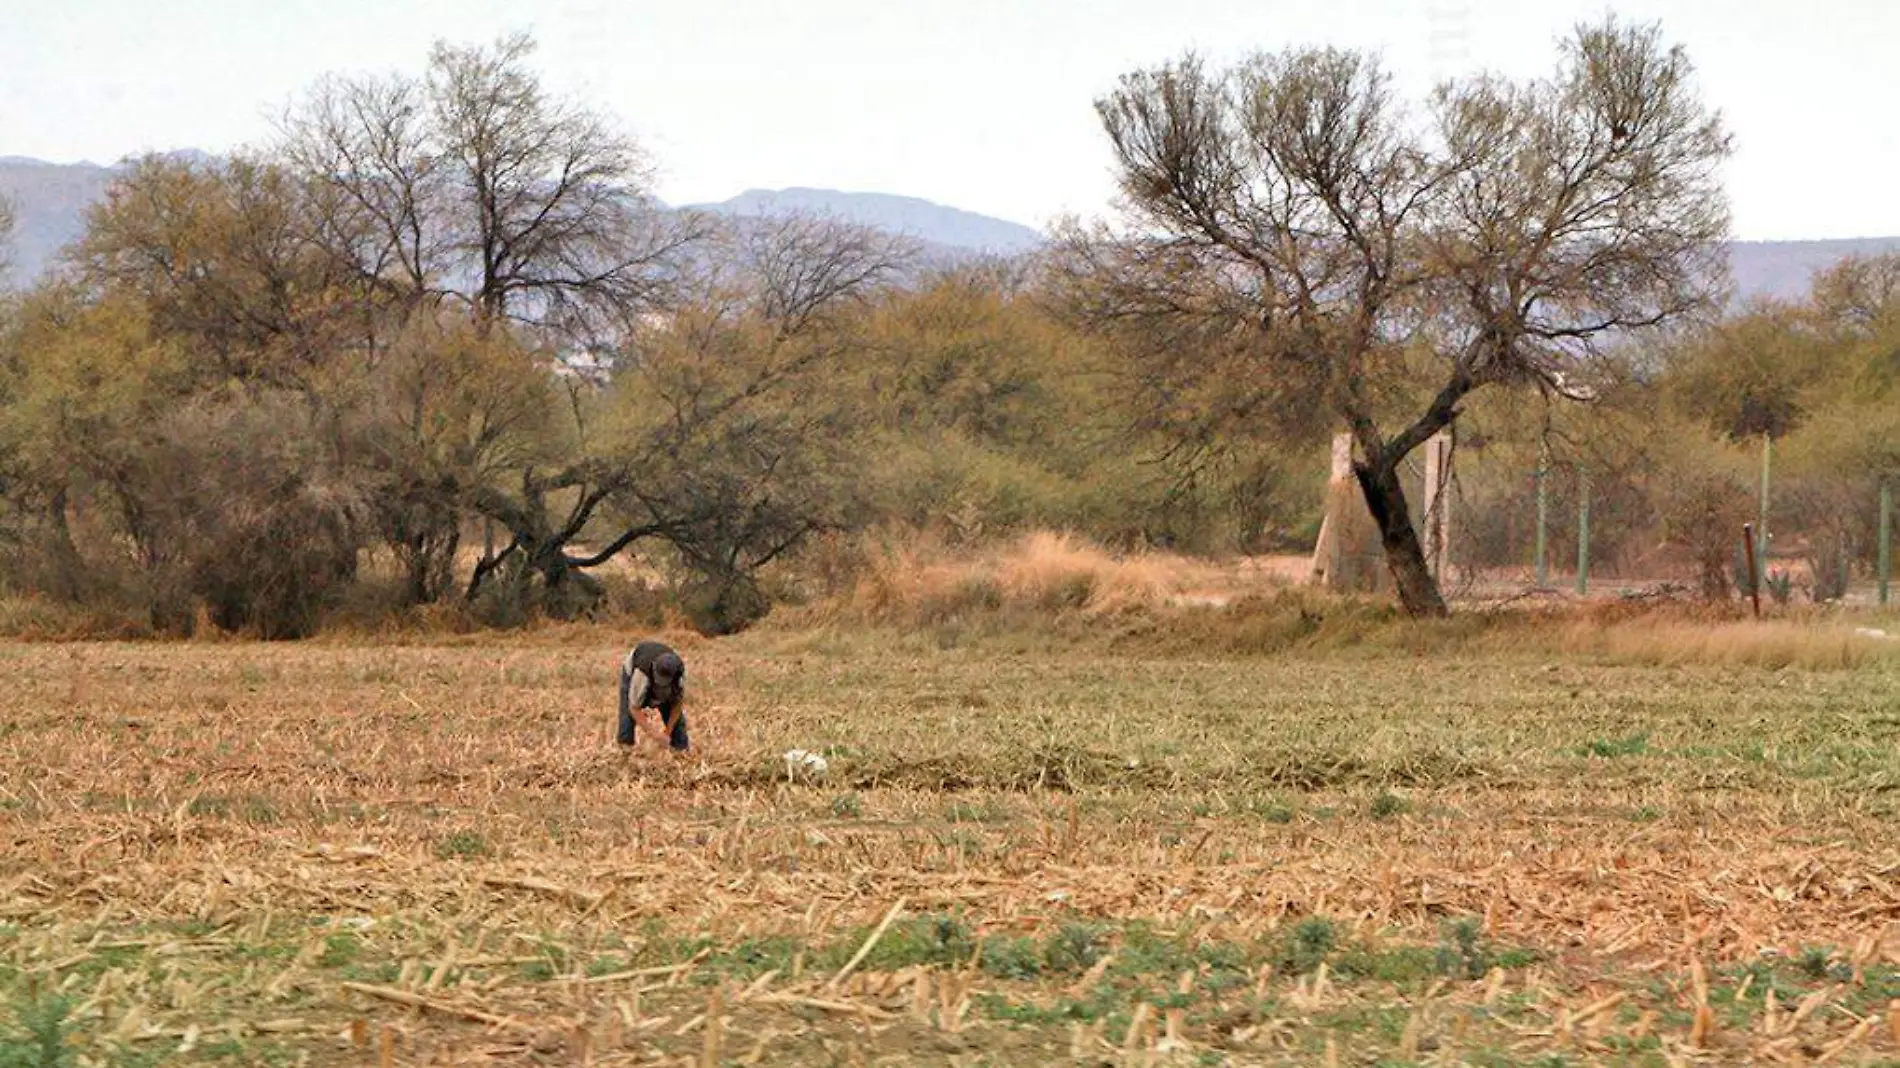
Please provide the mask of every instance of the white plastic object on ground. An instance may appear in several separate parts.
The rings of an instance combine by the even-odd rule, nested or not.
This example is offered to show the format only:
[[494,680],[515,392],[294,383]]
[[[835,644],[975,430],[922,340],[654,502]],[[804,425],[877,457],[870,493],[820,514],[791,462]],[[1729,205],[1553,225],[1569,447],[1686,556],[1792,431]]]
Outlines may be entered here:
[[783,754],[787,769],[789,779],[795,779],[801,771],[812,778],[823,778],[828,771],[828,761],[820,754],[800,749],[791,749]]

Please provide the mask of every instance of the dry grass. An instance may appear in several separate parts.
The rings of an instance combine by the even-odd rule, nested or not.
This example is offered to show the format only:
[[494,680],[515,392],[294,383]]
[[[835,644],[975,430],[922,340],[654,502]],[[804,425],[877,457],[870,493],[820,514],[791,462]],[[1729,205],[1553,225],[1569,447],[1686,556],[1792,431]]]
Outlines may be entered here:
[[[0,699],[0,1003],[27,1018],[56,990],[71,999],[68,1047],[98,1063],[378,1063],[472,1063],[1328,1063],[1505,1064],[1737,1063],[1747,1058],[1866,1063],[1900,1054],[1886,1002],[1900,993],[1900,861],[1891,837],[1900,674],[1884,659],[1825,672],[1493,649],[1420,657],[1401,640],[1261,659],[1184,655],[1143,665],[1083,647],[1027,653],[856,629],[763,631],[716,644],[673,634],[695,667],[695,758],[610,749],[612,664],[627,636],[589,628],[550,628],[513,637],[382,643],[0,645],[10,688]],[[792,783],[778,754],[794,746],[828,753],[829,778]],[[0,1016],[0,1059],[21,1048],[19,1029]]]
[[1611,602],[1561,605],[1553,609],[1537,609],[1522,617],[1538,635],[1539,646],[1555,654],[1654,665],[1698,665],[1800,669],[1822,671],[1900,662],[1900,630],[1887,613],[1808,606],[1778,610],[1765,619],[1752,619],[1741,603],[1711,605],[1692,603],[1649,605]]
[[1659,664],[1704,664],[1825,670],[1857,666],[1872,660],[1900,659],[1900,638],[1888,636],[1884,631],[1848,622],[1821,623],[1768,620],[1713,623],[1659,622],[1622,622],[1605,627],[1573,626],[1568,629],[1563,647],[1574,652],[1598,652],[1620,660]]
[[152,632],[149,626],[141,625],[126,613],[73,605],[34,594],[0,594],[0,635],[24,640],[63,641],[85,638],[134,639],[150,637]]
[[[1662,1063],[1827,1056],[1851,1064],[1894,1052],[1885,999],[1900,995],[1900,902],[1884,826],[1900,770],[1892,718],[1899,644],[1843,616],[1741,621],[1732,610],[1579,606],[1407,622],[1378,600],[1322,598],[1259,569],[1107,552],[1043,534],[973,558],[912,540],[885,549],[846,596],[729,643],[672,635],[695,663],[697,760],[609,752],[607,702],[620,634],[546,624],[496,643],[445,614],[290,648],[224,643],[0,646],[14,688],[0,703],[0,972],[19,1024],[0,1023],[0,1064],[54,991],[71,999],[67,1043],[95,1063],[580,1061],[991,1062],[1420,1063]],[[41,604],[14,603],[22,631],[57,639],[97,624]],[[829,755],[827,780],[792,783],[777,754],[796,746]]]
[[878,620],[942,619],[970,612],[1045,614],[1068,611],[1097,614],[1199,601],[1226,602],[1242,582],[1256,588],[1273,579],[1242,578],[1237,569],[1168,553],[1112,554],[1073,535],[1036,531],[980,553],[957,552],[916,533],[892,537],[867,549],[854,590],[835,609]]
[[982,551],[956,550],[911,532],[868,543],[856,560],[855,580],[828,601],[781,613],[781,625],[799,627],[878,625],[906,634],[926,633],[937,645],[1044,651],[1085,642],[1146,655],[1319,653],[1374,649],[1449,656],[1539,651],[1548,655],[1638,664],[1741,666],[1830,670],[1900,659],[1900,628],[1874,614],[1807,607],[1776,609],[1767,621],[1748,620],[1741,604],[1641,603],[1613,600],[1516,600],[1463,607],[1449,620],[1408,621],[1387,598],[1328,595],[1302,585],[1304,561],[1243,559],[1215,562],[1162,553],[1114,554],[1069,535],[1039,531]]

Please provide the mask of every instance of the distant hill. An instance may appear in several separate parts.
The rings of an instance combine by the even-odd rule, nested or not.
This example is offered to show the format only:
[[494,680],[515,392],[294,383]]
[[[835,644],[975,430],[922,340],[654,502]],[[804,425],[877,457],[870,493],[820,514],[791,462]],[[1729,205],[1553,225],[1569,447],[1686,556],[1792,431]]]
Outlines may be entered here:
[[93,163],[53,164],[18,156],[0,157],[0,194],[15,210],[15,224],[0,257],[12,266],[0,283],[0,288],[13,288],[30,282],[55,258],[61,248],[83,235],[85,209],[102,199],[115,171]]
[[1760,242],[1733,242],[1730,247],[1729,262],[1738,302],[1765,295],[1790,300],[1805,297],[1812,277],[1816,272],[1832,266],[1847,256],[1900,252],[1900,237],[1831,240]]
[[918,198],[878,193],[847,192],[797,187],[780,190],[750,189],[723,202],[691,205],[687,207],[732,216],[761,216],[798,212],[829,215],[911,237],[930,245],[997,255],[1010,255],[1036,249],[1042,242],[1042,234],[1028,226],[939,204]]
[[[1040,232],[1021,224],[912,197],[870,192],[849,192],[799,187],[777,190],[751,189],[722,202],[689,205],[697,209],[738,217],[755,217],[795,211],[826,214],[916,238],[937,257],[977,254],[1011,255],[1034,249],[1043,242]],[[16,226],[6,250],[13,266],[0,287],[15,287],[28,283],[53,262],[59,250],[82,233],[85,208],[101,199],[116,169],[91,163],[57,164],[16,156],[0,156],[0,191],[16,208]],[[1795,300],[1805,295],[1811,275],[1850,254],[1900,251],[1900,237],[1822,241],[1738,242],[1731,245],[1730,262],[1738,301],[1764,296]],[[177,154],[203,158],[196,150],[182,150]]]

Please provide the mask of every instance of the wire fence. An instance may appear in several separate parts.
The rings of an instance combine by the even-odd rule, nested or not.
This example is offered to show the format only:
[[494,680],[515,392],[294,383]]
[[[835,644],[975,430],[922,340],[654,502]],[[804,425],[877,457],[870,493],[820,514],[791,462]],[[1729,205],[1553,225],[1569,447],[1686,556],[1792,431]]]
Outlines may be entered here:
[[[1477,602],[1524,597],[1761,599],[1764,604],[1891,604],[1893,596],[1894,481],[1852,471],[1777,482],[1771,446],[1763,446],[1757,471],[1722,473],[1594,469],[1588,463],[1556,460],[1550,453],[1459,448],[1448,438],[1441,458],[1422,448],[1402,467],[1415,530],[1447,598]],[[1378,535],[1343,458],[1351,453],[1344,435],[1335,441],[1333,473],[1311,578],[1334,589],[1385,592],[1390,584]],[[1752,559],[1744,530],[1753,537]]]

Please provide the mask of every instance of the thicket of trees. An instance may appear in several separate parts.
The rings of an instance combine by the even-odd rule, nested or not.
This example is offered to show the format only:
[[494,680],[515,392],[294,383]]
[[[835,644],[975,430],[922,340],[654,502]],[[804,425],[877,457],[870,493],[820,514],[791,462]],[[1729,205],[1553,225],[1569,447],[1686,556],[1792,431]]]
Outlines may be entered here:
[[[1093,352],[1041,310],[1015,265],[928,266],[900,239],[827,218],[719,220],[654,204],[644,157],[603,115],[548,94],[530,71],[531,42],[512,37],[485,48],[437,47],[422,76],[325,80],[288,111],[273,145],[210,163],[155,156],[139,160],[94,212],[63,273],[8,306],[0,372],[0,528],[8,587],[125,611],[169,632],[209,622],[276,638],[310,633],[339,603],[376,594],[392,609],[460,599],[493,622],[587,611],[604,596],[595,572],[631,551],[657,563],[700,623],[713,631],[745,625],[768,605],[760,575],[820,535],[887,521],[946,525],[962,537],[1038,524],[1079,526],[1125,542],[1166,539],[1213,548],[1227,503],[1213,484],[1187,486],[1146,465],[1141,444],[1115,434]],[[1259,464],[1234,476],[1241,510],[1225,527],[1250,527],[1278,482]]]
[[1802,573],[1808,596],[1821,601],[1841,596],[1843,579],[1868,575],[1876,563],[1879,486],[1900,487],[1900,291],[1900,254],[1850,258],[1817,275],[1807,298],[1791,302],[1762,301],[1624,353],[1624,371],[1595,403],[1509,411],[1502,404],[1474,410],[1465,421],[1461,460],[1465,561],[1477,566],[1526,563],[1535,500],[1527,481],[1548,449],[1554,558],[1568,561],[1574,541],[1579,476],[1590,482],[1595,565],[1611,574],[1689,579],[1708,597],[1729,597],[1748,581],[1740,559],[1740,527],[1758,518],[1764,446],[1773,450],[1768,523],[1777,568]]
[[638,555],[706,631],[741,628],[837,558],[828,548],[876,526],[922,527],[971,542],[1035,527],[1068,527],[1111,544],[1215,552],[1305,551],[1319,523],[1327,435],[1352,431],[1359,477],[1408,607],[1438,612],[1400,475],[1408,453],[1440,426],[1459,425],[1465,498],[1458,558],[1471,565],[1523,563],[1526,477],[1546,450],[1557,467],[1588,466],[1610,564],[1665,547],[1721,574],[1739,515],[1753,508],[1749,442],[1770,434],[1782,450],[1778,524],[1806,543],[1867,550],[1869,484],[1900,466],[1900,419],[1889,391],[1900,366],[1900,259],[1850,262],[1819,280],[1811,301],[1714,318],[1706,285],[1726,214],[1711,171],[1728,142],[1690,90],[1687,61],[1645,28],[1584,28],[1549,81],[1449,85],[1415,123],[1364,57],[1299,50],[1212,75],[1193,59],[1128,79],[1099,106],[1128,199],[1127,227],[1068,227],[1046,256],[932,265],[903,240],[827,218],[719,219],[661,208],[650,195],[648,161],[604,115],[549,94],[531,72],[529,40],[435,49],[420,76],[324,80],[285,114],[274,143],[215,162],[145,157],[117,183],[59,273],[0,311],[0,585],[182,632],[204,623],[272,638],[307,635],[333,614],[452,605],[489,624],[589,612],[609,597],[608,565]]

